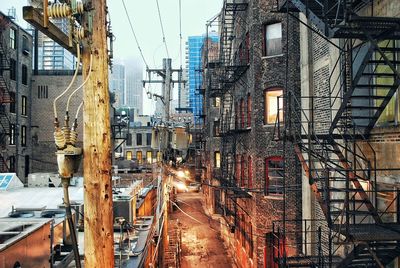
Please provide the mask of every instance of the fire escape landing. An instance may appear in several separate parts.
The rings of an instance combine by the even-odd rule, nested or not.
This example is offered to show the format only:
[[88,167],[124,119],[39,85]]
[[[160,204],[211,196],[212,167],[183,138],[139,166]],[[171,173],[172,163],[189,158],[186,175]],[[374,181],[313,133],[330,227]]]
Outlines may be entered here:
[[[305,256],[288,256],[282,254],[280,233],[276,234],[274,260],[286,267],[378,267],[383,267],[389,264],[400,255],[400,238],[399,209],[391,211],[393,203],[398,203],[399,193],[395,190],[381,189],[377,182],[377,169],[376,153],[368,141],[369,135],[400,85],[400,18],[368,16],[359,14],[369,14],[374,1],[350,0],[325,1],[309,0],[276,1],[281,12],[302,12],[312,24],[310,28],[327,39],[336,38],[341,39],[338,59],[334,68],[331,72],[331,77],[339,76],[326,96],[296,96],[292,89],[288,89],[285,112],[291,115],[290,126],[297,126],[284,133],[285,138],[294,141],[296,153],[301,163],[315,197],[321,208],[325,222],[316,232],[316,259]],[[383,208],[378,206],[378,197],[383,195],[393,195],[392,203]],[[325,123],[315,118],[316,114],[324,113],[329,108],[330,119]],[[302,106],[303,100],[311,104],[311,111]],[[325,103],[324,107],[316,106],[316,102]],[[292,112],[298,110],[299,114]]]

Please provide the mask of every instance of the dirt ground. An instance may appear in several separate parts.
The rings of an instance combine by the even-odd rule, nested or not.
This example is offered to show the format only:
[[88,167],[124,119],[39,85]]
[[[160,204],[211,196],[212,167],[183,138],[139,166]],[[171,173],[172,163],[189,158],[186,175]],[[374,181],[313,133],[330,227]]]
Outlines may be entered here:
[[[181,268],[198,267],[212,267],[225,268],[236,267],[224,246],[223,242],[219,234],[219,222],[216,221],[210,218],[205,214],[202,204],[202,197],[201,193],[179,193],[177,197],[177,205],[185,212],[183,212],[176,208],[174,212],[171,216],[174,219],[179,219],[182,233],[182,251]],[[184,214],[186,213],[195,219],[193,219]]]

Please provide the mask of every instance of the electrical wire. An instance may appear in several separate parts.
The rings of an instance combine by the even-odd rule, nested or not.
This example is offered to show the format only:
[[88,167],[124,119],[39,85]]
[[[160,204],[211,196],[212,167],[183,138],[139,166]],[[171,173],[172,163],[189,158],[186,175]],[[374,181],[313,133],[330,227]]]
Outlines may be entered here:
[[76,69],[72,79],[70,83],[66,89],[58,96],[54,99],[53,104],[54,116],[57,121],[58,116],[57,113],[56,103],[62,96],[66,94],[68,90],[72,87],[72,83],[73,84],[75,80],[79,69],[80,59],[80,47],[78,43],[77,45],[77,56]]
[[146,69],[150,69],[148,67],[148,65],[143,54],[143,52],[138,41],[138,39],[134,30],[130,17],[125,4],[124,0],[122,0],[123,5],[128,21],[136,43],[139,51],[141,55],[143,61],[146,66]]
[[92,53],[90,56],[90,60],[89,71],[87,76],[84,82],[73,91],[70,95],[67,101],[66,112],[67,116],[69,112],[69,108],[70,102],[71,100],[73,95],[86,84],[88,80],[91,75],[92,65],[93,57]]
[[180,56],[180,67],[182,70],[182,9],[181,0],[179,0],[179,26],[180,34],[179,32],[180,44],[180,50],[179,54],[180,52],[179,58]]
[[80,111],[83,105],[83,101],[81,101],[80,105],[78,107],[75,117],[75,119],[77,119]]
[[168,49],[166,41],[164,29],[161,15],[159,4],[158,0],[156,0],[157,7],[159,19],[162,33],[163,39],[163,43],[164,43],[168,59],[169,58],[170,58]]

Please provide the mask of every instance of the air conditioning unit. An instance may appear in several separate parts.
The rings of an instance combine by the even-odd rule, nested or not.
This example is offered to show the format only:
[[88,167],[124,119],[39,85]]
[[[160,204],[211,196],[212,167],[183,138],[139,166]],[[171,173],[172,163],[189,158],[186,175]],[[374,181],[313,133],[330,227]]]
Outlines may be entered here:
[[136,198],[135,196],[127,195],[115,195],[113,199],[113,211],[114,219],[118,217],[122,217],[127,221],[132,223],[135,220],[136,216]]

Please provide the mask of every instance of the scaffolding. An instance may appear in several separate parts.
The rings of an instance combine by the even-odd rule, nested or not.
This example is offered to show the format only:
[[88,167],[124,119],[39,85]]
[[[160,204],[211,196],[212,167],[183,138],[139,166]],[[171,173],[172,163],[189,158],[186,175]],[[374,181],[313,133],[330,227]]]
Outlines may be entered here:
[[[323,94],[298,95],[295,89],[287,88],[287,94],[283,95],[285,106],[279,108],[285,115],[286,123],[277,120],[275,134],[278,139],[292,142],[316,201],[322,213],[322,218],[303,219],[302,226],[301,240],[295,242],[302,251],[290,255],[290,247],[287,236],[290,231],[290,221],[276,222],[272,238],[268,240],[273,249],[271,259],[280,267],[384,267],[392,263],[400,254],[399,191],[394,187],[387,189],[381,186],[378,180],[379,172],[398,171],[398,168],[381,168],[377,160],[377,153],[369,140],[371,132],[400,85],[400,48],[398,40],[400,39],[400,18],[380,17],[364,14],[374,14],[374,1],[343,0],[331,1],[301,0],[284,0],[277,2],[278,11],[286,13],[288,19],[297,20],[337,50],[337,59],[329,73],[328,82],[329,90]],[[298,12],[303,13],[307,19],[308,24],[299,19]],[[392,199],[386,203],[378,200],[389,195]]]

